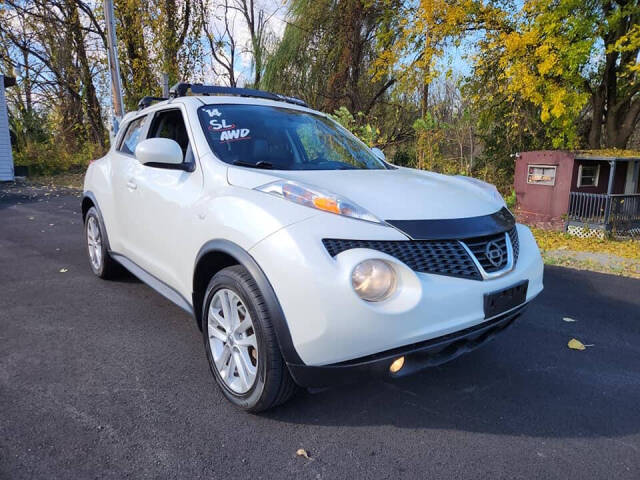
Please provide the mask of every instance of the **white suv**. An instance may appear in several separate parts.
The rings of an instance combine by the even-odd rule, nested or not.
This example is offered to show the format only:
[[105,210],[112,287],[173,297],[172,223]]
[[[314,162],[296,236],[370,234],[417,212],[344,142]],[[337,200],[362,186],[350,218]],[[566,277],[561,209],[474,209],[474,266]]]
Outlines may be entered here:
[[306,107],[300,100],[254,90],[179,84],[174,87],[171,98],[150,106],[145,98],[140,110],[127,114],[108,154],[90,165],[86,175],[82,205],[90,266],[102,279],[115,275],[119,264],[194,316],[203,336],[207,357],[216,382],[229,401],[249,411],[261,411],[286,401],[298,386],[319,387],[375,374],[396,377],[442,363],[474,348],[510,324],[542,289],[543,264],[530,229],[516,223],[495,188],[477,180],[397,167],[386,162],[381,151],[369,148],[327,116]]

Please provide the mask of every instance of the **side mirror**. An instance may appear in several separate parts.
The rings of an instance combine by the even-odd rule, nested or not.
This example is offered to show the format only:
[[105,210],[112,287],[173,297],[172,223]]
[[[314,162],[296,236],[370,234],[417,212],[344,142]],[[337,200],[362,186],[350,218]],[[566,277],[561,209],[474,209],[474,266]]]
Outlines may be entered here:
[[135,157],[143,164],[154,164],[177,165],[183,163],[183,153],[181,148],[178,143],[173,140],[165,138],[151,138],[139,142],[135,149]]
[[379,159],[383,161],[387,160],[386,159],[384,152],[380,149],[376,147],[372,147],[371,150],[374,155]]

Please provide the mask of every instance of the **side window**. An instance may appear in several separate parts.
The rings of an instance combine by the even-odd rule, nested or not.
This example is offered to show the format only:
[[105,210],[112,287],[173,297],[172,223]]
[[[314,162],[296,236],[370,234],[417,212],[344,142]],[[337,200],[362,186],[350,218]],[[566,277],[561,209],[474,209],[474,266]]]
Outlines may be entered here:
[[188,162],[187,154],[189,149],[189,140],[184,120],[181,111],[177,109],[158,111],[154,117],[147,138],[167,138],[176,141],[181,147],[183,154],[183,161],[185,157]]
[[600,164],[594,165],[580,165],[579,167],[577,187],[597,187],[599,182]]
[[135,149],[138,143],[141,139],[141,135],[143,128],[145,122],[146,116],[143,116],[132,121],[128,124],[127,129],[119,146],[118,151],[128,154],[134,155]]

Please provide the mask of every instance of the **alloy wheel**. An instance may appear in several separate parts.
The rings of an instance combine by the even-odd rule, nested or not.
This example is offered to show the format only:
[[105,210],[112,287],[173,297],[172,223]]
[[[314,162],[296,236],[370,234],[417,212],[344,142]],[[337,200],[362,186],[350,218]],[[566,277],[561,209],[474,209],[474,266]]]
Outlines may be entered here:
[[87,223],[87,239],[88,251],[91,263],[93,267],[96,271],[99,271],[102,263],[102,243],[100,229],[97,220],[95,216],[89,216]]
[[229,289],[224,288],[217,291],[214,295],[208,311],[208,329],[209,343],[215,366],[220,377],[228,388],[237,394],[243,394],[249,391],[255,382],[257,374],[258,358],[258,346],[254,326],[249,312],[244,303],[236,293]]

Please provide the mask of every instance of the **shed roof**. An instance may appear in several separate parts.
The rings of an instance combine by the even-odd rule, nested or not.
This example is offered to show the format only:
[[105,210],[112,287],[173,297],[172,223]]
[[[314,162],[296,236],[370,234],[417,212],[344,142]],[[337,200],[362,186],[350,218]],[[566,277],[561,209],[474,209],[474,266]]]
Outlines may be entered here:
[[603,149],[599,150],[583,150],[575,152],[575,159],[580,160],[603,161],[633,161],[640,160],[640,151],[616,149]]

